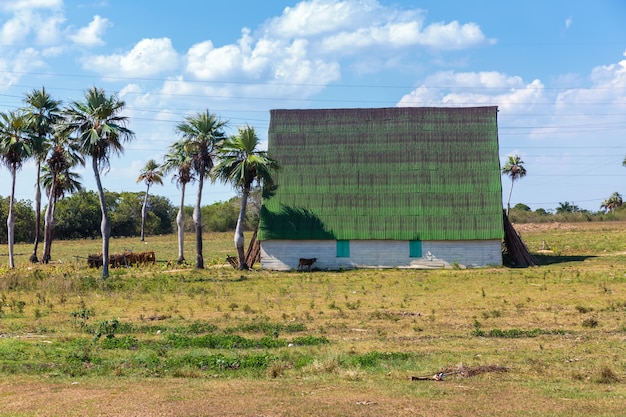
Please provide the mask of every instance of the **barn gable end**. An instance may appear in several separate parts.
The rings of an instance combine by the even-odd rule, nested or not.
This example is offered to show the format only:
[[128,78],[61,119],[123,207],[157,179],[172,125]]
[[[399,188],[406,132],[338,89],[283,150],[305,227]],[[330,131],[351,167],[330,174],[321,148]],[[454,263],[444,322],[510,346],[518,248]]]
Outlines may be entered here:
[[[273,194],[264,196],[258,237],[261,242],[262,266],[274,269],[293,269],[293,259],[320,252],[318,268],[382,266],[415,266],[433,261],[432,265],[462,262],[476,266],[501,262],[499,245],[503,236],[502,213],[502,192],[499,166],[496,106],[470,108],[389,108],[367,109],[271,110],[268,151],[283,167],[275,176],[277,187]],[[435,255],[428,247],[455,247],[451,252],[471,254],[465,259],[447,259],[444,250]],[[339,242],[349,242],[356,250],[347,257],[333,250]],[[366,261],[380,251],[385,259],[396,259],[389,265]],[[474,247],[487,247],[490,254],[477,256]],[[385,258],[385,251],[395,254]],[[418,246],[421,257],[414,254]]]

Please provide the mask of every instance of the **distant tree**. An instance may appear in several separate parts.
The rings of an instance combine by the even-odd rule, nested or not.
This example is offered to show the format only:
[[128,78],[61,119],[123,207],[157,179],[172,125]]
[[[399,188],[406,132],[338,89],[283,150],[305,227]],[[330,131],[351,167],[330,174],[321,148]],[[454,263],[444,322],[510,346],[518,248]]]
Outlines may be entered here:
[[611,212],[615,211],[615,209],[622,206],[623,202],[622,197],[618,192],[614,192],[608,199],[604,200],[600,206],[600,208],[604,210],[606,212]]
[[222,143],[218,150],[218,163],[214,169],[214,175],[223,182],[231,184],[241,192],[241,204],[235,232],[234,241],[239,260],[239,270],[249,269],[245,257],[243,232],[247,202],[253,182],[256,181],[268,187],[273,184],[272,172],[278,169],[278,162],[269,157],[266,151],[259,150],[260,141],[253,127],[239,128],[238,134],[229,138]]
[[510,202],[513,189],[514,182],[519,179],[523,178],[526,174],[526,170],[522,164],[524,163],[518,155],[510,155],[506,164],[502,168],[501,173],[510,177],[511,181],[511,186],[507,203],[507,217],[510,209]]
[[[15,200],[13,203],[13,208],[15,220],[15,230],[14,241],[22,243],[32,242],[34,234],[34,213],[32,200]],[[9,208],[11,201],[11,197],[9,196],[5,198],[0,197],[0,218],[5,218],[8,216]],[[6,222],[0,222],[0,244],[8,244],[7,238],[8,234]]]
[[164,173],[174,172],[172,180],[181,188],[181,198],[178,212],[176,217],[178,246],[178,264],[182,264],[185,260],[184,255],[185,210],[184,202],[186,185],[194,180],[192,169],[192,156],[189,152],[184,140],[171,144],[162,164],[161,167]]
[[539,208],[535,210],[535,213],[541,215],[549,215],[550,213],[544,209],[543,208]]
[[556,208],[556,213],[571,213],[580,212],[581,210],[578,206],[573,204],[574,203],[566,202],[559,202],[559,207]]
[[26,105],[25,111],[29,119],[28,131],[32,145],[33,156],[36,158],[36,174],[35,191],[34,195],[35,199],[35,234],[33,251],[30,257],[30,261],[34,263],[38,261],[37,251],[40,239],[41,217],[41,188],[40,183],[42,162],[46,159],[50,145],[50,141],[53,134],[54,128],[60,117],[60,106],[61,102],[52,98],[45,89],[45,86],[40,89],[34,89],[30,92],[26,93],[24,101]]
[[84,101],[75,101],[63,112],[64,118],[61,132],[69,135],[76,134],[76,139],[82,154],[91,158],[93,171],[99,197],[102,218],[101,225],[103,266],[102,271],[102,279],[108,278],[109,272],[109,241],[111,228],[108,216],[100,174],[110,163],[110,156],[113,154],[117,155],[123,153],[123,143],[132,140],[134,133],[126,127],[129,118],[119,115],[125,106],[125,102],[119,99],[114,95],[107,95],[103,89],[93,87],[85,93]]
[[227,122],[221,120],[215,115],[206,110],[197,114],[185,117],[185,121],[177,124],[176,130],[183,140],[182,146],[186,148],[187,153],[191,156],[191,166],[196,175],[198,182],[198,187],[195,207],[193,216],[196,232],[196,258],[195,267],[199,269],[204,268],[204,263],[202,249],[203,244],[202,239],[202,226],[201,201],[203,189],[204,179],[209,177],[211,171],[214,165],[214,158],[217,144],[226,138],[224,131]]
[[204,225],[208,231],[217,232],[235,231],[239,212],[240,202],[239,198],[236,197],[226,202],[218,202],[202,207],[202,213]]
[[7,223],[9,262],[10,269],[15,267],[14,256],[15,218],[14,210],[15,186],[17,173],[24,163],[32,154],[32,144],[27,135],[28,121],[28,116],[22,111],[10,111],[6,113],[0,113],[0,157],[11,173],[11,192]]
[[67,239],[94,238],[99,234],[100,228],[100,211],[98,194],[94,191],[80,191],[58,201],[55,212],[55,235],[57,239]]
[[141,193],[125,192],[121,193],[106,191],[107,201],[107,207],[109,211],[111,226],[111,235],[116,237],[121,236],[126,237],[139,235],[141,230],[141,208],[143,204],[143,199]]
[[155,195],[151,195],[149,200],[150,212],[148,215],[146,230],[150,232],[150,234],[156,235],[171,234],[174,230],[174,224],[176,216],[176,208],[167,197]]
[[528,206],[522,203],[517,203],[513,208],[517,210],[524,211],[531,211],[531,208]]
[[142,169],[138,178],[137,182],[143,181],[147,186],[142,207],[141,217],[141,236],[140,240],[144,242],[145,234],[145,227],[149,198],[149,191],[152,184],[163,184],[162,179],[162,172],[158,163],[154,159],[150,159]]

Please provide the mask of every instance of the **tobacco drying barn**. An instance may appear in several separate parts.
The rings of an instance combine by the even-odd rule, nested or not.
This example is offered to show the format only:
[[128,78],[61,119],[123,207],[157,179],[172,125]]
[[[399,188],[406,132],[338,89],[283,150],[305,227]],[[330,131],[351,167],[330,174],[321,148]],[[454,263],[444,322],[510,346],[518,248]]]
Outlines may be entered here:
[[498,145],[497,107],[449,108],[398,108],[323,109],[319,110],[271,110],[268,152],[282,167],[275,175],[276,190],[263,196],[258,236],[261,246],[261,265],[263,269],[282,270],[297,269],[299,258],[318,258],[313,267],[320,269],[377,268],[433,268],[455,266],[475,267],[501,264],[503,231],[502,192]]

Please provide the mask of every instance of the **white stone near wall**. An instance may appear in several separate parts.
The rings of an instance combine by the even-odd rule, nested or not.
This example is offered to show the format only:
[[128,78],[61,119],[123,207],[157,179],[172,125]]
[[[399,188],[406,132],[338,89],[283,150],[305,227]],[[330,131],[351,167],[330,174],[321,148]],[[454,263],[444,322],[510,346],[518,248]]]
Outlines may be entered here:
[[313,268],[324,270],[331,270],[361,268],[443,268],[455,265],[462,267],[483,267],[493,265],[501,265],[502,261],[501,246],[501,240],[443,241],[428,241],[422,242],[422,257],[418,258],[409,257],[409,241],[373,240],[356,240],[350,241],[350,258],[340,258],[336,256],[336,241],[329,241],[307,240],[302,241],[286,240],[269,240],[261,242],[261,265],[263,269],[283,271],[297,269],[300,258],[318,258]]

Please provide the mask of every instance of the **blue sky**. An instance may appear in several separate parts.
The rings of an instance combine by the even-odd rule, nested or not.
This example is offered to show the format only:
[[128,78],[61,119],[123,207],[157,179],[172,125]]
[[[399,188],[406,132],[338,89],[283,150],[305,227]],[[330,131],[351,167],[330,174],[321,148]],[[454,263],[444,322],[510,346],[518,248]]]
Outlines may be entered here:
[[[270,109],[415,106],[468,106],[497,105],[501,161],[514,152],[523,158],[528,175],[515,185],[511,202],[549,210],[566,201],[595,212],[614,191],[626,195],[626,168],[621,165],[626,155],[626,22],[626,2],[619,0],[580,1],[576,0],[481,1],[349,0],[242,0],[222,1],[190,0],[0,0],[0,112],[20,108],[25,92],[44,86],[56,98],[68,102],[82,98],[84,91],[94,85],[123,98],[135,138],[121,158],[113,158],[102,184],[111,191],[144,191],[144,185],[135,181],[143,164],[150,158],[159,160],[177,136],[173,127],[187,115],[208,109],[230,123],[228,133],[235,133],[238,126],[250,124],[266,141]],[[28,162],[19,174],[16,198],[33,200],[34,165]],[[227,200],[235,194],[230,187],[218,184],[205,187],[203,204]],[[155,186],[152,191],[177,203],[180,193],[167,177],[163,187]],[[0,168],[0,195],[9,196],[9,172]],[[95,189],[90,169],[82,171],[84,187]],[[503,177],[503,199],[507,199],[510,181]],[[194,187],[188,191],[188,204],[193,204]]]

